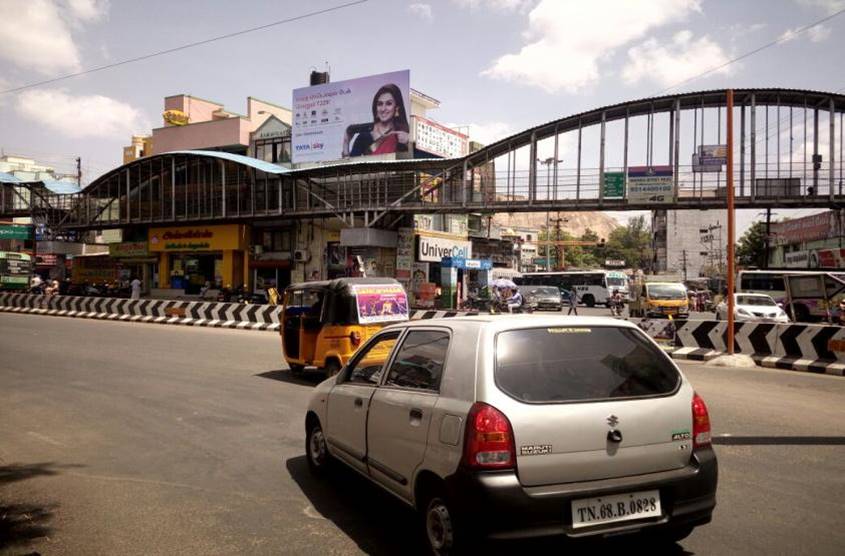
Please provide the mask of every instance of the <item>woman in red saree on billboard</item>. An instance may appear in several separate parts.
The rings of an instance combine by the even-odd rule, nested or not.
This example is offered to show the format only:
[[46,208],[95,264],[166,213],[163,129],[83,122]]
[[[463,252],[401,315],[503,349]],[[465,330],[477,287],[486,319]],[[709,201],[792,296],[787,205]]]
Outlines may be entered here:
[[409,125],[402,95],[399,87],[394,84],[388,84],[381,87],[376,93],[373,99],[372,106],[373,122],[364,124],[353,124],[346,128],[343,144],[343,158],[367,155],[387,154],[408,151]]

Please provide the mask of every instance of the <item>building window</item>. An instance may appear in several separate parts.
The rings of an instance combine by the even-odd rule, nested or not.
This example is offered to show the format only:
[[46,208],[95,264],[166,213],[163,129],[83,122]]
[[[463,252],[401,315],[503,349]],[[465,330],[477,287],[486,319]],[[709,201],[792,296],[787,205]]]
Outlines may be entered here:
[[255,158],[272,163],[289,163],[291,160],[290,152],[291,148],[290,144],[291,140],[290,136],[285,136],[268,139],[255,140]]
[[262,241],[261,241],[264,251],[271,252],[287,252],[291,250],[292,242],[292,234],[290,230],[271,230],[262,232]]

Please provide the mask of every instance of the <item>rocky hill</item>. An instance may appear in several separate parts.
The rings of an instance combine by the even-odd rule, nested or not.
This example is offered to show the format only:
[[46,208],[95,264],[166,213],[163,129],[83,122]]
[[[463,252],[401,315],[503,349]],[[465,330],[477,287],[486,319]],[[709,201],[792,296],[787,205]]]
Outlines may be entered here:
[[[588,228],[595,232],[601,238],[607,239],[612,230],[621,226],[615,219],[601,212],[561,212],[552,212],[549,216],[553,219],[559,216],[567,220],[561,224],[561,228],[575,237],[580,237]],[[497,213],[494,217],[494,223],[504,227],[526,227],[538,229],[544,228],[546,224],[546,212],[540,213]]]

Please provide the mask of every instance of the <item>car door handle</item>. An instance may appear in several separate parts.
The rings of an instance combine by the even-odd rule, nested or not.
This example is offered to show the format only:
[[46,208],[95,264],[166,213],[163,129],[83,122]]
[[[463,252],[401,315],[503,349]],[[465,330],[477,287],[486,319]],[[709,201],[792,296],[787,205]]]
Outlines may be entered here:
[[423,418],[423,414],[422,410],[417,408],[414,408],[409,411],[409,417],[412,419],[416,420],[420,420]]
[[363,399],[361,398],[355,398],[354,403],[355,406],[358,407],[362,407],[363,405]]

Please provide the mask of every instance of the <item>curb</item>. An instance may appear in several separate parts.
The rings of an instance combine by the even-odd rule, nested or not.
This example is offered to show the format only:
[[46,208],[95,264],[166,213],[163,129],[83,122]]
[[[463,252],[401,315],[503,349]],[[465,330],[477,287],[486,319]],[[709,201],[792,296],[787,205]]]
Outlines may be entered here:
[[[845,364],[836,362],[764,355],[751,354],[752,358],[758,366],[762,367],[799,372],[805,372],[838,376],[845,376]],[[707,362],[725,353],[718,351],[700,348],[677,348],[669,353],[673,359],[690,361]]]

